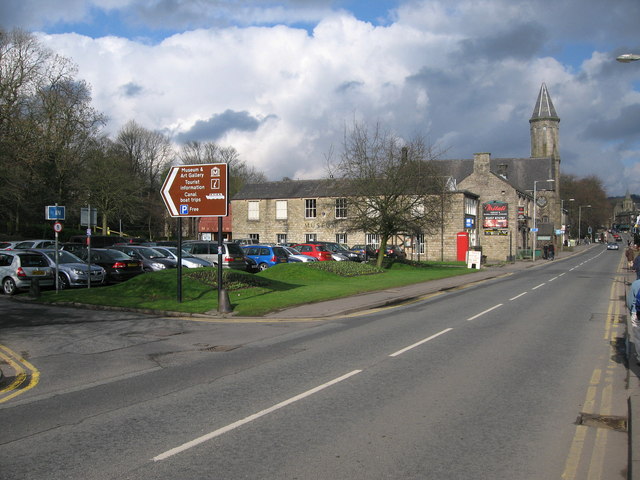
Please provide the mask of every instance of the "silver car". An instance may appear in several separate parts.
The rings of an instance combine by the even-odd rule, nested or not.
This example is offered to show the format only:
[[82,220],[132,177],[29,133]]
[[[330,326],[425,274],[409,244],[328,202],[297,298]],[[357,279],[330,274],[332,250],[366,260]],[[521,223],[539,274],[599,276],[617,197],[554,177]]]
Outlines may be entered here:
[[40,286],[54,286],[54,271],[49,265],[46,257],[40,253],[27,251],[11,251],[0,251],[0,279],[3,291],[7,295],[13,295],[22,289],[29,289],[33,281],[37,280]]
[[[81,259],[68,251],[58,250],[58,289],[62,290],[73,287],[87,286],[89,277],[92,285],[103,285],[106,281],[106,273],[104,269],[98,265],[92,264],[90,270],[90,276],[88,265]],[[36,250],[46,256],[50,266],[55,270],[55,250],[47,249]]]
[[[207,241],[188,241],[183,244],[183,249],[193,255],[206,260],[215,265],[218,263],[218,243]],[[224,243],[222,247],[222,268],[247,269],[247,264],[244,252],[238,243]]]
[[308,255],[304,255],[294,248],[286,246],[281,247],[287,252],[288,258],[288,262],[292,263],[297,262],[316,262],[319,260],[316,258]]
[[[214,265],[211,262],[195,256],[183,250],[182,252],[181,261],[182,266],[188,268],[211,267]],[[160,246],[154,246],[153,249],[165,254],[169,257],[174,259],[177,263],[178,257],[178,248],[169,246],[164,247]]]

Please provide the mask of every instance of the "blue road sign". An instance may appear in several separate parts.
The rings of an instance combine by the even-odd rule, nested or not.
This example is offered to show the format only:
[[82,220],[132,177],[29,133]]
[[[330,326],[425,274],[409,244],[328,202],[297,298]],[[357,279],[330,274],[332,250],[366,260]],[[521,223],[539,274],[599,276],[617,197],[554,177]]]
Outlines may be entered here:
[[45,211],[45,215],[47,220],[65,220],[65,206],[46,206]]

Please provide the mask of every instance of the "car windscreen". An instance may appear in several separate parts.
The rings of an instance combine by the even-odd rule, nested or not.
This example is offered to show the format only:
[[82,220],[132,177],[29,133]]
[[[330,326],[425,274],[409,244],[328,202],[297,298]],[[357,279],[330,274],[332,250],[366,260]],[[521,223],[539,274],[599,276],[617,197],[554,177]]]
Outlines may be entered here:
[[273,247],[273,251],[276,256],[281,257],[288,256],[286,251],[281,247]]
[[[84,261],[75,255],[67,251],[60,250],[58,253],[58,263],[62,264],[69,263],[84,263]],[[55,261],[55,251],[49,251],[43,253],[48,256],[51,260]]]
[[48,267],[48,262],[44,256],[37,254],[19,254],[21,267]]

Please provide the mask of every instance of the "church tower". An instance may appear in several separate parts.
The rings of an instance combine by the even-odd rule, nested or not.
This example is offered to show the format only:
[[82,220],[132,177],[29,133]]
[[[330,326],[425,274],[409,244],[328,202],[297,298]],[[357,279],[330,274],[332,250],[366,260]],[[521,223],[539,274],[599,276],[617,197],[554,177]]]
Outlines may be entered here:
[[531,141],[531,157],[535,158],[554,157],[559,164],[560,159],[559,150],[559,128],[560,118],[558,117],[548,92],[546,85],[543,82],[538,97],[530,122]]
[[[556,112],[545,83],[543,83],[540,89],[533,113],[530,119],[531,149],[531,159],[548,159],[548,172],[540,172],[541,178],[534,178],[540,182],[540,186],[544,191],[538,193],[537,204],[542,220],[551,223],[556,231],[563,226],[562,202],[560,198],[560,163],[559,140],[559,127],[560,119]],[[547,179],[554,179],[554,182],[543,182]]]

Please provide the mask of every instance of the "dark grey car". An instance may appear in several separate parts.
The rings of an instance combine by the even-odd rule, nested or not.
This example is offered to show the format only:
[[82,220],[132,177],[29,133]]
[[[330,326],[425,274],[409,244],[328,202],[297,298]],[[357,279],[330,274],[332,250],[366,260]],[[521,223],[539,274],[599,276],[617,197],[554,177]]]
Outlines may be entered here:
[[177,267],[177,261],[158,251],[151,247],[132,245],[120,246],[122,245],[114,245],[108,249],[118,250],[133,258],[141,261],[143,265],[143,270],[147,272],[164,270],[164,269]]

